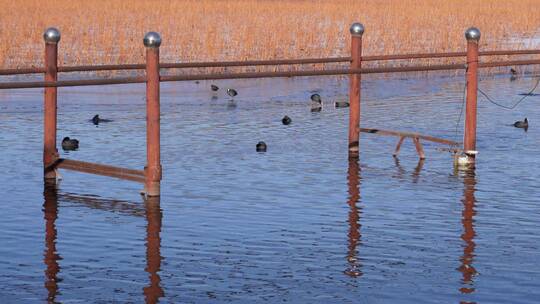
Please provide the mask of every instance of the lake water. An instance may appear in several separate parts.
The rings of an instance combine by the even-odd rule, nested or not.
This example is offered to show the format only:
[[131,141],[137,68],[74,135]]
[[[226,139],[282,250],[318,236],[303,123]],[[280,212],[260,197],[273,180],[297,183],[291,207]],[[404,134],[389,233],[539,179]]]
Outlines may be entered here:
[[[111,303],[220,303],[224,302],[247,303],[268,302],[317,303],[534,303],[540,299],[540,149],[540,96],[531,96],[514,111],[506,111],[480,98],[478,117],[478,157],[476,171],[455,171],[451,155],[437,150],[437,145],[425,143],[426,161],[419,162],[411,140],[405,141],[398,161],[391,156],[398,138],[362,133],[360,162],[347,160],[347,109],[334,109],[331,101],[347,98],[348,79],[337,77],[218,81],[221,88],[217,98],[212,98],[208,82],[167,83],[162,85],[162,163],[164,170],[161,198],[144,201],[138,193],[142,184],[63,170],[59,187],[42,184],[42,89],[0,91],[0,183],[2,187],[0,233],[0,303]],[[100,87],[59,88],[58,138],[68,136],[80,139],[80,150],[60,153],[62,157],[141,169],[145,164],[145,123],[144,84]],[[392,78],[363,77],[362,127],[411,131],[461,141],[463,118],[456,133],[456,122],[462,105],[464,77],[420,76],[402,74]],[[534,85],[535,78],[498,76],[481,79],[480,88],[508,106]],[[317,91],[326,103],[322,113],[310,113],[308,96]],[[510,125],[526,116],[532,124],[527,133]],[[95,114],[114,121],[97,127],[87,121]],[[239,90],[232,107],[223,89],[232,87]],[[267,153],[255,153],[255,144],[263,139],[268,145]],[[281,124],[284,114],[294,120],[288,127]]]

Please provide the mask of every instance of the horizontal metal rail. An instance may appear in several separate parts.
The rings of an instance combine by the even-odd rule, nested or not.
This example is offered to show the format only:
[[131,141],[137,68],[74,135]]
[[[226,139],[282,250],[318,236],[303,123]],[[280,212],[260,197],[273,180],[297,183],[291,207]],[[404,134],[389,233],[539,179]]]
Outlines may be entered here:
[[529,65],[533,65],[540,64],[540,60],[516,60],[512,61],[495,62],[479,63],[479,67],[482,68],[498,67],[507,66]]
[[[167,75],[159,77],[161,82],[204,80],[233,79],[264,78],[289,77],[312,76],[346,75],[351,74],[372,74],[385,73],[408,72],[433,71],[442,70],[458,70],[466,68],[464,64],[448,64],[446,65],[432,65],[418,66],[396,67],[370,68],[352,69],[334,69],[314,70],[292,71],[264,72],[226,73],[193,74],[179,75]],[[0,89],[10,89],[33,88],[83,86],[124,84],[135,83],[142,83],[146,82],[146,77],[143,76],[139,77],[132,77],[108,79],[67,80],[63,81],[50,81],[20,82],[6,82],[0,83]],[[540,64],[540,60],[505,61],[479,64],[479,68],[524,65]]]
[[318,58],[296,59],[263,60],[239,61],[232,61],[210,62],[165,63],[160,64],[160,68],[198,68],[221,67],[246,66],[256,66],[279,65],[311,64],[334,63],[344,62],[348,62],[352,59],[349,57],[331,57],[329,58]]
[[[361,61],[374,61],[395,60],[418,59],[443,58],[465,57],[467,52],[448,52],[446,53],[424,53],[412,54],[390,55],[363,56]],[[487,51],[479,52],[479,56],[490,56],[531,55],[540,54],[540,50],[503,50],[499,51]]]
[[63,159],[58,159],[55,165],[58,168],[76,171],[93,174],[112,177],[122,179],[138,182],[145,183],[145,175],[144,171],[140,170],[136,170],[118,167],[87,162],[75,160]]
[[4,69],[0,69],[0,75],[4,76],[11,75],[30,74],[44,73],[45,72],[45,68],[44,68],[38,67],[40,68],[24,68]]
[[[306,64],[315,64],[332,63],[349,62],[352,57],[332,57],[328,58],[289,59],[271,60],[233,61],[199,62],[173,63],[161,63],[159,67],[164,69],[225,67],[256,66],[285,65]],[[381,55],[363,56],[361,61],[376,61],[397,60],[418,59],[441,58],[466,57],[466,52],[448,52],[446,53],[422,53],[410,54],[388,55]],[[58,72],[75,72],[98,71],[133,70],[140,70],[145,69],[145,64],[120,64],[116,65],[94,65],[72,66],[62,66],[58,67]],[[540,54],[540,50],[503,50],[501,51],[486,51],[478,53],[481,56],[499,56],[522,55],[529,55]],[[9,69],[0,69],[0,75],[8,75],[29,74],[44,73],[46,69],[39,67],[35,68]]]
[[390,136],[406,137],[413,138],[423,139],[424,140],[433,142],[453,146],[457,146],[461,144],[455,141],[424,135],[418,133],[410,132],[404,132],[398,131],[386,130],[367,128],[360,128],[360,132],[366,133],[383,135]]
[[464,64],[452,64],[450,65],[442,65],[420,66],[404,67],[382,68],[341,69],[312,70],[298,71],[259,72],[235,73],[231,73],[227,74],[223,73],[184,75],[162,76],[160,80],[164,82],[173,81],[204,80],[229,79],[262,78],[285,77],[310,76],[323,76],[336,75],[359,74],[370,74],[396,72],[432,71],[435,70],[451,70],[464,69]]
[[0,83],[0,89],[10,89],[33,88],[56,87],[88,86],[99,85],[129,84],[130,83],[146,83],[146,77],[127,77],[125,78],[103,79],[72,80],[56,81],[45,81],[23,82],[8,82]]
[[[165,82],[178,81],[201,80],[232,79],[259,78],[287,77],[304,76],[314,76],[337,75],[356,74],[360,73],[364,74],[377,73],[400,72],[441,70],[464,69],[464,64],[455,64],[453,65],[441,65],[406,67],[384,68],[343,69],[312,70],[302,71],[257,72],[239,73],[221,73],[199,74],[183,75],[161,76],[160,81]],[[103,79],[73,80],[61,81],[10,82],[0,83],[0,89],[11,89],[32,88],[53,87],[84,86],[99,85],[127,84],[130,83],[142,83],[146,82],[146,77],[131,77],[129,78]]]

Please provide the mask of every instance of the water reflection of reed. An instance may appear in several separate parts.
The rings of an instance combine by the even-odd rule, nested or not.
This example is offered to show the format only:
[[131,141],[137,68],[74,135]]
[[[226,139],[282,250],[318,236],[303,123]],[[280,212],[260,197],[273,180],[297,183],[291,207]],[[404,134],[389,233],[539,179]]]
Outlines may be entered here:
[[458,269],[462,274],[462,286],[460,289],[460,293],[469,294],[475,292],[474,283],[474,277],[476,276],[477,272],[473,265],[474,255],[475,257],[474,251],[476,246],[474,239],[476,235],[474,227],[474,217],[476,214],[475,205],[476,201],[475,196],[475,192],[476,178],[474,169],[465,170],[463,179],[464,187],[464,192],[462,201],[463,205],[462,218],[463,232],[461,236],[462,240],[466,243],[463,249],[463,254],[460,259],[461,263],[460,267]]
[[349,207],[348,224],[349,222],[348,243],[348,249],[347,256],[348,268],[343,272],[350,277],[358,277],[362,275],[360,262],[358,256],[358,247],[361,243],[360,220],[361,208],[359,207],[360,199],[360,170],[358,162],[358,159],[350,158],[349,163],[347,176],[348,186],[348,191],[349,197],[347,203]]
[[145,270],[149,275],[149,283],[143,290],[146,303],[155,303],[159,302],[159,298],[164,296],[164,292],[161,286],[161,280],[159,274],[162,257],[160,252],[161,242],[160,236],[162,220],[162,211],[160,207],[160,201],[159,197],[155,197],[146,199],[143,205],[125,201],[106,199],[95,196],[90,196],[68,193],[59,193],[56,184],[52,183],[45,183],[44,188],[44,201],[43,208],[45,223],[45,243],[44,262],[46,267],[45,274],[45,287],[48,293],[47,300],[50,303],[57,303],[56,297],[59,293],[58,282],[61,280],[58,278],[61,268],[59,264],[61,257],[56,250],[57,231],[55,222],[58,216],[58,200],[75,203],[95,209],[113,212],[117,212],[131,216],[146,216],[147,223],[146,230],[146,254],[147,264]]
[[45,223],[45,241],[44,262],[46,266],[45,275],[45,287],[48,293],[47,298],[47,303],[56,303],[56,297],[58,293],[58,282],[59,280],[58,275],[60,268],[58,261],[62,258],[57,252],[56,247],[57,230],[55,222],[58,216],[58,193],[55,183],[48,183],[46,182],[44,186],[44,201],[43,208]]

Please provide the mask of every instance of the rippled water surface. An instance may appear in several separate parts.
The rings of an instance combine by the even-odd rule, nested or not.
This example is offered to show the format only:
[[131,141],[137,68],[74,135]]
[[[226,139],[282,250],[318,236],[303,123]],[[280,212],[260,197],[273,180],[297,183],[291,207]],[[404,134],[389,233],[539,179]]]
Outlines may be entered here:
[[[391,156],[398,138],[362,133],[360,162],[347,161],[347,109],[333,109],[332,101],[347,98],[348,79],[323,77],[216,82],[222,89],[216,98],[212,98],[208,82],[162,84],[162,162],[164,170],[161,199],[144,201],[138,193],[141,184],[62,170],[63,179],[57,188],[42,184],[42,90],[0,91],[0,183],[3,189],[0,228],[0,303],[70,302],[188,303],[257,302],[330,303],[532,303],[540,300],[540,188],[540,96],[531,96],[514,111],[506,111],[480,99],[479,106],[477,169],[473,172],[454,171],[451,155],[425,142],[427,160],[419,162],[412,143],[406,140],[398,161]],[[145,118],[144,85],[59,88],[58,139],[68,136],[80,139],[80,150],[60,153],[64,157],[141,169],[145,164]],[[363,77],[362,126],[395,130],[411,130],[444,138],[461,140],[462,120],[456,137],[456,123],[462,102],[463,76],[419,78],[402,75],[388,79]],[[483,78],[479,86],[502,103],[509,105],[534,85],[534,78]],[[326,104],[321,113],[310,113],[308,103],[310,93],[319,91]],[[97,113],[114,121],[97,127],[87,121]],[[528,116],[531,126],[527,132],[510,126],[513,122]],[[234,108],[223,91],[228,86],[239,90]],[[269,145],[267,153],[255,153],[255,144],[262,139]],[[281,124],[283,114],[294,120],[288,127]]]

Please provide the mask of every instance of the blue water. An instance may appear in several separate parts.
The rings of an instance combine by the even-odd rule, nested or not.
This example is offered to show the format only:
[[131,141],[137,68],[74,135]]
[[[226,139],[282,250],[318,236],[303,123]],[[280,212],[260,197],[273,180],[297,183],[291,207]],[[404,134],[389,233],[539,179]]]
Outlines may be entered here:
[[[161,199],[146,201],[138,194],[142,184],[63,170],[59,187],[42,184],[42,90],[0,90],[0,183],[3,189],[0,228],[0,303],[82,302],[162,303],[256,303],[261,302],[326,303],[534,303],[540,299],[540,201],[539,194],[540,96],[531,96],[514,111],[506,111],[480,98],[478,113],[478,159],[475,171],[455,170],[450,153],[438,151],[436,144],[425,143],[426,160],[420,163],[411,141],[405,141],[398,161],[391,156],[398,138],[362,133],[360,162],[347,160],[347,109],[333,109],[332,101],[347,98],[348,78],[317,77],[212,82],[222,87],[215,99],[209,89],[210,81],[162,84],[162,163],[164,172]],[[122,85],[103,87],[59,88],[58,137],[70,136],[80,140],[80,150],[60,153],[62,157],[141,169],[145,166],[145,89],[143,85]],[[463,118],[455,131],[463,96],[463,77],[403,75],[393,78],[363,77],[361,127],[411,131],[461,141]],[[524,76],[514,81],[502,76],[481,79],[480,87],[502,103],[509,105],[532,87],[536,79]],[[312,92],[318,92],[326,103],[321,113],[310,113],[308,99]],[[532,124],[527,133],[510,125],[526,116]],[[87,121],[95,114],[114,121],[97,127]],[[223,89],[234,86],[239,92],[232,107]],[[263,139],[269,147],[266,153],[255,153],[255,144]],[[288,127],[281,124],[284,114],[294,120]]]

